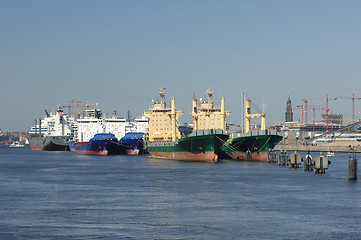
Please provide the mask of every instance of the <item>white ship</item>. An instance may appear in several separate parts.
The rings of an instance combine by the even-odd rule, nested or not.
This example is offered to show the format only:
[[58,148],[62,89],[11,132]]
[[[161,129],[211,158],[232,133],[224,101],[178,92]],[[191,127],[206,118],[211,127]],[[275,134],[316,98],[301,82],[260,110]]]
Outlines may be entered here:
[[137,118],[133,121],[128,121],[124,118],[119,118],[114,114],[110,117],[104,117],[100,109],[92,109],[90,110],[83,110],[81,118],[77,119],[77,126],[74,134],[74,138],[70,141],[68,141],[68,145],[72,151],[76,151],[75,150],[77,143],[86,143],[91,139],[97,134],[103,133],[107,133],[114,134],[118,140],[125,136],[127,132],[132,132],[136,131],[140,132],[144,132],[148,126],[148,119],[144,116]]
[[75,126],[75,122],[73,118],[68,117],[63,111],[60,106],[55,114],[46,112],[47,116],[35,122],[35,124],[30,130],[28,134],[27,139],[32,150],[64,151],[68,149],[67,144],[67,140],[72,137]]
[[24,147],[25,145],[20,143],[19,141],[16,141],[12,143],[12,145],[11,143],[9,147],[15,148]]

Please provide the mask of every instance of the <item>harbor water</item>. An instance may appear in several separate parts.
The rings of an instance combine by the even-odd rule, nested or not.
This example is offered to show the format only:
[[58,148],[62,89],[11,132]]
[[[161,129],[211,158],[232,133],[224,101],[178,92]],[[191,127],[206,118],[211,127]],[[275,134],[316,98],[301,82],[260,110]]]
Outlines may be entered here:
[[11,148],[0,144],[0,239],[174,239],[361,239],[361,186],[359,181],[348,181],[348,153],[339,154],[329,159],[332,163],[323,175],[304,171],[302,167],[294,169],[274,163],[258,162],[243,162],[227,160],[217,163],[171,161],[156,159],[145,156],[100,156],[78,155],[72,152],[58,152],[32,151],[28,148]]

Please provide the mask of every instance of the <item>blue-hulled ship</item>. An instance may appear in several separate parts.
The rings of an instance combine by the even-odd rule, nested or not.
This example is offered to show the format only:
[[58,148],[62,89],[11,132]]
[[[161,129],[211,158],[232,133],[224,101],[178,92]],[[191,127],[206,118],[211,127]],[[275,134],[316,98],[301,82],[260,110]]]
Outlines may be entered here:
[[87,142],[70,142],[69,140],[68,144],[69,148],[79,154],[100,155],[114,155],[121,154],[124,152],[124,148],[119,144],[118,140],[115,136],[114,134],[108,133],[97,133],[99,134],[95,134],[93,138],[92,138]]
[[144,154],[143,136],[146,134],[139,132],[129,132],[123,137],[119,140],[119,144],[123,147],[128,155],[139,155]]

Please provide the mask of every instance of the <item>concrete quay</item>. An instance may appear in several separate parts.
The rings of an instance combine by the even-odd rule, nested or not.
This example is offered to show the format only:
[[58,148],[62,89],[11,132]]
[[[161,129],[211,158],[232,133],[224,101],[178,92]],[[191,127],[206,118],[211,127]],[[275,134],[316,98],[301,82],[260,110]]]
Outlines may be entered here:
[[337,152],[352,152],[350,145],[353,146],[355,153],[361,153],[361,143],[353,141],[346,141],[344,142],[320,143],[316,145],[303,145],[287,144],[281,143],[277,145],[274,149],[276,151],[282,151],[280,150],[288,151],[307,152],[308,150],[311,152],[326,152],[330,151]]

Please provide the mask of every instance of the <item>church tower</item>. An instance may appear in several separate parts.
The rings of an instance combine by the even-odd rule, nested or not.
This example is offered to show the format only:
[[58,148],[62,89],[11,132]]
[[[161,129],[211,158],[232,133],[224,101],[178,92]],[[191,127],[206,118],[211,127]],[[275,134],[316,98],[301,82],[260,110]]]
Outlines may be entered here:
[[285,122],[293,122],[293,116],[292,107],[292,103],[290,97],[288,97],[286,110],[285,115]]

